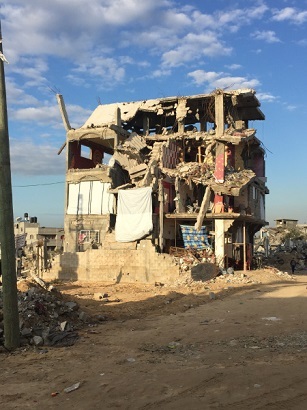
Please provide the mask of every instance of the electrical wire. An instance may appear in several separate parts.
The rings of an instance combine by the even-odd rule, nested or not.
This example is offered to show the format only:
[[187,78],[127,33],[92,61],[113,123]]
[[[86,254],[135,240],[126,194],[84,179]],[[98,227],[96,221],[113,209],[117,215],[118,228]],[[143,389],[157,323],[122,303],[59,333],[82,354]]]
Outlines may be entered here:
[[39,184],[35,184],[21,185],[14,185],[11,187],[15,188],[32,187],[41,186],[54,185],[59,184],[63,184],[66,182],[64,181],[60,182],[44,183]]

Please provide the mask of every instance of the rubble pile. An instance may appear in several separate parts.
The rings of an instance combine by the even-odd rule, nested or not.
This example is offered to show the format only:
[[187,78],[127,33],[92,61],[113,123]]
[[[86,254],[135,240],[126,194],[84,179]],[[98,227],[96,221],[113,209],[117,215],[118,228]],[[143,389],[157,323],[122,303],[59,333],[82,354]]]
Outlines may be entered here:
[[183,179],[188,177],[197,178],[202,178],[207,179],[211,177],[212,176],[212,172],[209,167],[205,164],[199,164],[195,162],[186,163],[182,162],[184,163],[181,163],[176,166],[176,170],[179,176]]
[[[194,180],[199,180],[196,182],[211,183],[209,182],[215,183],[215,178],[213,174],[214,169],[204,163],[200,164],[195,162],[182,162],[177,165],[175,169],[163,169],[167,175],[175,177],[178,176],[182,179],[190,178]],[[249,169],[245,169],[237,171],[235,171],[232,169],[226,169],[225,178],[225,182],[229,184],[237,183],[241,187],[243,179],[245,183],[255,176],[253,171]]]
[[291,280],[295,280],[295,276],[292,275],[285,271],[282,271],[276,268],[272,268],[271,271],[276,275],[285,279]]
[[[80,310],[79,305],[73,301],[67,301],[63,296],[55,287],[51,286],[46,289],[36,283],[27,279],[23,279],[18,282],[18,304],[20,328],[21,342],[22,346],[30,345],[37,346],[70,346],[74,344],[79,337],[77,331],[84,327],[93,325],[99,321],[99,318],[90,317],[86,312]],[[2,314],[3,305],[2,294],[0,290],[0,344],[3,344],[4,333],[3,326],[3,312]]]
[[200,263],[215,263],[213,252],[211,248],[197,249],[190,248],[186,248],[170,247],[170,255],[172,255],[175,263],[179,265],[181,273],[189,271],[192,267],[197,265]]
[[237,273],[234,271],[230,273],[227,272],[227,271],[217,276],[212,282],[216,283],[216,282],[220,283],[235,284],[253,284],[262,283],[250,278],[247,274],[241,272]]
[[279,251],[273,252],[267,257],[262,256],[258,256],[261,260],[261,267],[265,268],[269,268],[271,267],[276,269],[280,268],[284,270],[290,270],[290,262],[293,258],[296,262],[296,270],[306,270],[306,255],[304,252],[300,252],[296,250],[290,252],[284,251]]
[[205,163],[200,164],[195,162],[191,162],[187,163],[184,162],[177,164],[176,169],[169,169],[163,168],[164,174],[172,178],[178,177],[182,180],[185,180],[189,185],[192,181],[197,184],[202,184],[206,186],[210,186],[214,191],[229,194],[237,195],[240,190],[254,179],[256,175],[252,170],[248,169],[236,170],[232,169],[226,169],[224,181],[222,185],[218,183],[214,174],[214,169]]
[[[243,285],[260,284],[262,283],[261,276],[257,276],[257,271],[254,270],[245,272],[241,271],[237,271],[230,267],[227,269],[213,269],[213,265],[210,263],[199,263],[199,264],[189,268],[188,270],[182,272],[179,279],[175,282],[174,286],[184,286],[189,287],[198,286],[202,281],[205,285],[205,289],[211,289],[211,286],[217,285],[219,287],[225,287],[230,288],[237,285]],[[262,270],[265,275],[272,277],[277,276],[282,279],[292,281],[296,279],[295,276],[287,272],[274,267],[270,267]]]

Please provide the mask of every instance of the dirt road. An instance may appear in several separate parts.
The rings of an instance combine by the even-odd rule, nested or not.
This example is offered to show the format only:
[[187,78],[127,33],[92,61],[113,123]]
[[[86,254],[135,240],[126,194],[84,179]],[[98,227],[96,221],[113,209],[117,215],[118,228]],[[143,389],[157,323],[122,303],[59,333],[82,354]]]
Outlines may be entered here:
[[[236,279],[221,278],[211,282],[188,284],[173,287],[75,283],[58,285],[62,292],[74,298],[88,314],[98,313],[108,319],[97,326],[88,326],[79,332],[80,339],[71,347],[58,347],[22,348],[12,354],[1,351],[0,357],[1,387],[0,395],[1,409],[61,409],[65,410],[126,409],[258,409],[305,409],[307,397],[307,271],[300,271],[294,278],[265,271],[252,271],[245,276],[241,273],[235,273]],[[92,299],[97,292],[108,293],[108,298],[98,301]],[[64,389],[74,385],[75,389],[67,394]]]

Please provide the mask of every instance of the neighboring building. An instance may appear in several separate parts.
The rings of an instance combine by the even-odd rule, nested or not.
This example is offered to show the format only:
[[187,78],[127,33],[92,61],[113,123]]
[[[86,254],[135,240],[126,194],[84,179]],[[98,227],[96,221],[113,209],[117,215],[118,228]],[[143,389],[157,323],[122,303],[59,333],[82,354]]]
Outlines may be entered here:
[[41,227],[39,223],[37,222],[37,218],[35,217],[28,218],[26,215],[24,219],[16,218],[18,219],[14,224],[14,232],[16,241],[18,248],[18,238],[24,238],[23,244],[25,242],[24,248],[25,252],[33,252],[37,246],[44,246],[47,251],[59,252],[59,251],[63,250],[64,232],[64,228],[45,227]]
[[267,227],[261,229],[255,240],[254,252],[262,253],[268,256],[280,251],[281,252],[290,252],[296,250],[304,255],[304,258],[307,254],[307,224],[297,224],[298,220],[292,219],[277,219],[275,227]]
[[[61,110],[67,131],[66,150],[67,171],[66,176],[65,235],[64,253],[59,263],[60,277],[105,279],[130,275],[130,280],[151,281],[169,272],[170,254],[188,247],[211,248],[214,252],[217,264],[221,267],[232,265],[239,269],[249,268],[252,255],[254,234],[267,224],[265,220],[265,195],[269,192],[266,185],[264,150],[254,128],[249,128],[249,122],[265,118],[259,107],[259,103],[252,88],[232,91],[217,90],[212,93],[185,97],[174,97],[127,103],[100,105],[80,129],[70,129],[65,109],[62,103]],[[105,156],[110,156],[109,166],[102,162]],[[166,262],[157,267],[160,254]]]
[[38,239],[43,241],[46,245],[47,250],[50,251],[55,252],[59,252],[63,251],[64,235],[64,229],[62,228],[48,227],[39,227],[38,235]]

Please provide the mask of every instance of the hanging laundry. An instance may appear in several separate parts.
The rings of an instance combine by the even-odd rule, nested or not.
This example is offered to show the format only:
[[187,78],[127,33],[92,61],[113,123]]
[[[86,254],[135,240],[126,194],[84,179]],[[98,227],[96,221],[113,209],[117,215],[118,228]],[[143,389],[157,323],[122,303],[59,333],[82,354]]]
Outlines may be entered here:
[[153,228],[152,219],[152,187],[144,187],[144,188],[125,190],[119,190],[118,197],[118,206],[115,230],[115,237],[117,242],[129,242],[137,240],[149,234]]

